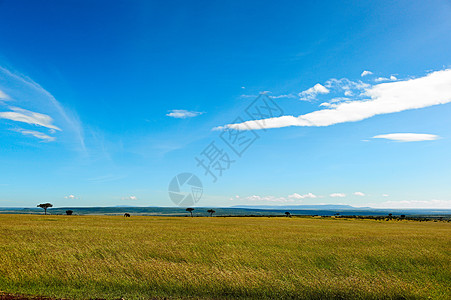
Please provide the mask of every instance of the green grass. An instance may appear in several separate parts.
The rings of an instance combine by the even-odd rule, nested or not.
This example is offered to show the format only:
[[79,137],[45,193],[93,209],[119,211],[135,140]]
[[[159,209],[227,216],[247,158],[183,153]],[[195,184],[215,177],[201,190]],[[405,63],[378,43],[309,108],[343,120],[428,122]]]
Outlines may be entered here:
[[420,298],[451,299],[451,223],[441,222],[387,221],[302,218],[200,218],[83,216],[0,215],[0,291],[76,299],[103,298],[147,299],[152,297],[189,298],[238,298],[347,299],[351,298],[378,299],[415,299]]

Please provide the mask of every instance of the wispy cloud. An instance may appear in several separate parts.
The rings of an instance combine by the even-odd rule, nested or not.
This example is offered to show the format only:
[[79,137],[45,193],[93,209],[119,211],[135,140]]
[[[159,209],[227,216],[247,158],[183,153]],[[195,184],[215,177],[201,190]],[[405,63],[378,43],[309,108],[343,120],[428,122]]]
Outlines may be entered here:
[[438,135],[430,134],[408,133],[393,133],[391,134],[386,134],[373,136],[373,138],[384,139],[385,139],[402,142],[410,142],[423,141],[427,141],[436,140],[440,138]]
[[330,91],[324,86],[318,83],[312,87],[306,90],[299,93],[300,100],[310,101],[314,99],[319,94],[328,94]]
[[397,79],[398,78],[393,75],[392,74],[389,78],[383,77],[379,77],[373,80],[377,82],[390,81],[396,81]]
[[46,142],[51,142],[56,140],[56,138],[40,132],[31,130],[19,129],[15,131],[17,131],[27,136],[33,136]]
[[357,196],[362,196],[362,197],[366,195],[362,192],[354,192],[353,194]]
[[256,202],[266,202],[287,203],[300,202],[302,198],[303,199],[310,198],[315,198],[319,197],[317,196],[312,193],[308,193],[303,195],[296,193],[293,194],[285,197],[279,197],[271,195],[262,196],[258,195],[254,195],[245,197],[241,197],[237,195],[229,200],[242,200]]
[[195,117],[200,115],[204,113],[202,112],[191,111],[185,110],[171,110],[165,115],[170,117],[177,118],[186,118]]
[[278,197],[270,195],[271,196],[265,196],[254,195],[242,198],[242,199],[249,201],[268,202],[276,202],[281,203],[294,202],[294,200],[292,199],[288,199],[284,197]]
[[366,70],[365,70],[361,73],[361,77],[368,76],[368,75],[372,75],[373,73],[373,72]]
[[274,99],[285,98],[297,98],[297,96],[293,94],[285,94],[283,95],[279,95],[269,96],[269,97]]
[[[86,152],[83,129],[80,122],[75,114],[71,113],[64,109],[60,102],[56,100],[52,94],[30,78],[15,71],[13,72],[0,66],[0,75],[3,80],[2,85],[9,85],[10,92],[8,96],[19,103],[23,100],[28,103],[32,102],[37,105],[47,113],[51,111],[53,117],[57,118],[59,125],[63,125],[64,131],[73,133],[78,140],[82,150]],[[12,112],[2,112],[2,118],[26,123],[34,125],[44,126],[53,130],[61,130],[60,128],[52,124],[53,120],[49,115],[36,113],[16,106]],[[14,90],[18,91],[16,96]],[[28,99],[20,99],[25,97]],[[17,94],[19,98],[16,99]]]
[[295,193],[293,194],[288,196],[288,198],[300,199],[311,198],[317,198],[317,196],[312,193],[308,193],[308,194],[301,195],[297,193]]
[[13,111],[5,112],[0,112],[0,118],[35,125],[37,125],[51,129],[61,131],[61,129],[53,124],[53,120],[50,116],[43,114],[34,112],[20,108],[16,107],[10,107],[8,108]]
[[434,199],[432,200],[415,200],[393,201],[387,201],[377,204],[371,205],[372,207],[389,208],[415,208],[446,209],[451,209],[451,200],[442,200]]
[[66,196],[63,198],[67,199],[71,199],[72,200],[77,199],[77,197],[71,194],[71,195]]
[[346,194],[342,193],[333,193],[328,196],[333,197],[337,197],[342,198],[346,197]]
[[378,115],[399,112],[407,110],[427,107],[451,102],[451,69],[437,71],[420,78],[406,80],[379,84],[365,88],[364,94],[368,99],[351,101],[338,104],[330,109],[324,109],[316,111],[303,115],[297,117],[290,115],[262,120],[254,120],[236,124],[229,124],[224,127],[240,130],[253,130],[265,128],[277,128],[293,126],[328,126],[341,123],[360,121]]
[[10,100],[10,97],[5,93],[1,90],[0,91],[0,100]]

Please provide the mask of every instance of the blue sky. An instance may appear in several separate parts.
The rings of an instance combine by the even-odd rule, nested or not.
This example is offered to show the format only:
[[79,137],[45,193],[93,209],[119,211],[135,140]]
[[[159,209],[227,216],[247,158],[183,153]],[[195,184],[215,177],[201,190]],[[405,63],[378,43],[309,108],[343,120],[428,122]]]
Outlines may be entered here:
[[[108,206],[113,205],[172,206],[167,189],[172,178],[179,173],[190,172],[198,176],[204,186],[203,196],[196,205],[207,206],[343,203],[358,206],[451,208],[451,103],[451,5],[449,1],[323,1],[200,1],[188,3],[181,1],[11,1],[0,1],[0,164],[0,206],[33,206],[43,201],[59,206]],[[217,173],[216,180],[197,163],[211,144],[221,151],[222,174]],[[220,137],[223,131],[258,137],[239,157]],[[259,96],[280,109],[272,115],[250,117],[245,110]]]

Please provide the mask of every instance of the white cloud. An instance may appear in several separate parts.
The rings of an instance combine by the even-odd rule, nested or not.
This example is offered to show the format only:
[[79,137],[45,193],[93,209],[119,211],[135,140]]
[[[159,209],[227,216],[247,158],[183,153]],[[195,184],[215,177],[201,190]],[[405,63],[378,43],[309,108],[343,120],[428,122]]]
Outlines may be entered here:
[[56,139],[56,138],[40,132],[31,130],[18,129],[17,131],[23,134],[23,135],[32,136],[47,142],[55,141]]
[[288,198],[300,199],[309,198],[317,198],[317,196],[311,193],[306,194],[302,195],[298,194],[299,193],[295,193],[293,194],[288,196]]
[[257,95],[251,95],[243,94],[239,96],[242,98],[256,98],[259,96]]
[[10,100],[10,97],[5,93],[1,90],[0,91],[0,100]]
[[78,198],[73,195],[70,195],[68,196],[63,197],[66,199],[73,199],[71,200]]
[[368,76],[366,75],[371,75],[374,73],[370,71],[365,70],[361,73],[361,77]]
[[137,200],[137,197],[135,196],[129,196],[129,199],[132,200]]
[[366,89],[370,87],[370,85],[361,81],[352,81],[346,78],[338,79],[333,78],[326,81],[325,86],[326,87],[334,90],[340,92],[344,91],[344,93],[349,95],[354,94],[359,94]]
[[386,134],[373,136],[373,138],[384,139],[403,142],[427,141],[436,140],[440,138],[439,136],[431,134],[406,133],[394,133],[390,134]]
[[51,129],[58,130],[62,130],[56,126],[52,124],[53,120],[50,116],[43,114],[34,112],[20,108],[16,107],[10,107],[8,108],[13,111],[4,112],[0,112],[0,118],[7,119],[14,121],[26,123],[34,125],[42,126]]
[[324,86],[318,83],[317,84],[310,88],[298,94],[300,98],[300,100],[304,100],[309,101],[315,99],[315,97],[319,94],[328,94],[329,92],[329,90]]
[[170,110],[168,114],[165,115],[170,117],[177,118],[184,118],[195,117],[199,115],[203,114],[203,112],[190,111],[184,110]]
[[[296,117],[289,115],[267,119],[263,122],[260,120],[254,120],[236,124],[229,124],[224,127],[242,130],[253,130],[265,128],[277,128],[293,126],[328,126],[341,123],[360,121],[378,115],[399,112],[407,110],[427,107],[451,102],[451,69],[437,71],[420,78],[406,80],[379,84],[366,88],[364,93],[368,99],[352,101],[338,104],[334,108],[320,110]],[[218,126],[216,129],[223,128]]]
[[366,195],[362,192],[354,192],[353,194],[357,196],[364,196]]
[[334,193],[330,194],[330,197],[337,197],[341,198],[346,197],[346,194],[342,193]]
[[[14,88],[9,95],[18,103],[31,101],[39,108],[57,117],[58,123],[62,123],[65,131],[73,133],[80,145],[82,151],[86,152],[83,129],[82,125],[75,113],[66,110],[55,98],[52,94],[30,78],[15,71],[10,71],[0,66],[0,74],[5,80],[3,84],[8,85],[10,89]],[[40,114],[35,115],[30,111],[24,110],[21,112],[19,107],[17,110],[13,112],[2,112],[3,116],[1,118],[8,119],[12,118],[13,122],[17,118],[21,121],[31,124],[42,126],[56,130],[60,130],[59,128],[50,123],[47,124],[44,117],[44,124],[34,123],[34,118],[40,118],[41,115],[49,118],[52,120],[49,116]],[[18,95],[14,95],[16,90],[19,92]]]
[[295,98],[297,97],[293,94],[286,94],[286,95],[270,96],[269,97],[274,99],[283,98]]
[[382,194],[382,197],[389,197],[389,195],[387,194]]
[[379,77],[375,79],[373,80],[377,82],[388,81],[394,81],[398,80],[396,76],[392,75],[388,78],[384,77]]
[[451,200],[442,200],[432,199],[434,200],[429,200],[419,201],[415,200],[395,201],[387,201],[380,204],[371,205],[373,206],[371,207],[388,208],[418,208],[445,209],[451,209]]

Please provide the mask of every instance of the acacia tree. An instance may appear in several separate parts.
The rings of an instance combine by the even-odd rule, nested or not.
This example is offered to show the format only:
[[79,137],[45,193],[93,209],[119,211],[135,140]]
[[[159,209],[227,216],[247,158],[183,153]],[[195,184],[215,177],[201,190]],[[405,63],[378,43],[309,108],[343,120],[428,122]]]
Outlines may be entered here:
[[291,217],[291,213],[289,212],[285,212],[286,217]]
[[54,206],[50,203],[42,203],[44,204],[40,204],[36,206],[42,208],[45,210],[45,214],[46,216],[47,209],[51,207],[52,207]]
[[66,210],[66,214],[68,215],[72,215],[73,213],[73,211],[71,210]]
[[210,213],[211,218],[213,216],[211,215],[215,213],[215,210],[211,209],[207,210],[207,212]]
[[186,211],[190,212],[191,216],[192,218],[193,216],[192,211],[193,213],[194,209],[195,208],[187,208]]

